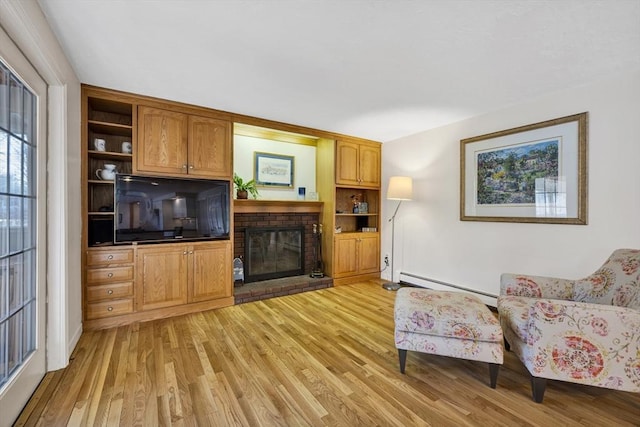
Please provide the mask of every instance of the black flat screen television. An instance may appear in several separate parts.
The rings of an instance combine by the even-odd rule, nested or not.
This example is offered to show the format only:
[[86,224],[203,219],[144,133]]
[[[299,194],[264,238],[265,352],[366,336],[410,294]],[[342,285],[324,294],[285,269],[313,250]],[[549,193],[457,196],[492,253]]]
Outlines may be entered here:
[[229,239],[230,193],[230,185],[228,181],[152,177],[118,174],[115,179],[114,192],[115,209],[114,243],[149,242],[161,242],[183,240],[204,240]]

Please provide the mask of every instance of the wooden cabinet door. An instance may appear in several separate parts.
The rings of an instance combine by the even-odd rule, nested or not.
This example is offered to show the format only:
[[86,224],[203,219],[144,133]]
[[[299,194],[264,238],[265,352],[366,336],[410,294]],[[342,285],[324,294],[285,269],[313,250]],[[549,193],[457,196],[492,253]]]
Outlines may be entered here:
[[133,154],[135,159],[136,172],[143,172],[160,173],[176,175],[187,173],[188,163],[188,154],[187,150],[188,138],[188,116],[184,114],[155,108],[140,106],[138,112],[138,136],[137,147]]
[[379,237],[377,233],[362,233],[362,235],[358,237],[358,274],[374,273],[379,271]]
[[357,253],[357,237],[352,235],[336,235],[334,239],[334,269],[333,274],[335,278],[338,278],[357,274],[358,270]]
[[209,243],[195,244],[190,248],[189,293],[189,302],[196,302],[231,296],[233,287],[232,280],[232,258],[230,241]]
[[359,173],[360,185],[377,187],[380,186],[381,180],[380,174],[381,166],[381,150],[379,146],[361,145],[359,151]]
[[189,116],[188,171],[189,174],[198,177],[226,179],[230,179],[232,174],[231,124],[227,121],[197,116]]
[[345,185],[359,185],[359,172],[358,168],[359,160],[359,144],[346,141],[338,141],[336,147],[336,184]]
[[150,246],[137,249],[136,268],[136,293],[138,310],[147,310],[184,304],[187,302],[187,281],[189,252],[187,244],[173,244],[165,246]]
[[345,185],[379,187],[381,180],[381,148],[377,145],[361,144],[353,142],[343,141],[338,141],[336,147],[336,184]]

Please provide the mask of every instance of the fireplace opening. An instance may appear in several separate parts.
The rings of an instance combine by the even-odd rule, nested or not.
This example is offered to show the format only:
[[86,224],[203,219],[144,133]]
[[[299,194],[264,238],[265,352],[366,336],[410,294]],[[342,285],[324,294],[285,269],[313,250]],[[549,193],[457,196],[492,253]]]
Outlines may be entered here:
[[304,274],[304,226],[294,227],[249,227],[245,228],[244,279],[245,283],[299,275]]

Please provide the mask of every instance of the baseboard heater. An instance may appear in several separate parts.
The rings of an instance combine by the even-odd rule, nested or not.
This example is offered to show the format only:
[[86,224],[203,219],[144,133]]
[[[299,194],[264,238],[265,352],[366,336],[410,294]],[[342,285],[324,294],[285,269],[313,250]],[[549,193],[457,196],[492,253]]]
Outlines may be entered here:
[[460,291],[475,295],[477,297],[484,303],[489,306],[493,307],[497,307],[497,295],[495,295],[480,291],[449,283],[434,279],[424,277],[409,273],[401,272],[400,275],[400,283],[407,284],[430,289],[439,290]]

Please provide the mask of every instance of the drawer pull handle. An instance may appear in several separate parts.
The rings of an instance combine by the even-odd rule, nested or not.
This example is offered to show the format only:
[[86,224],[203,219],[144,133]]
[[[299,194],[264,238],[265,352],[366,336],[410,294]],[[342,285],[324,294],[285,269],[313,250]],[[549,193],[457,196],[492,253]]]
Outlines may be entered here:
[[107,258],[108,260],[112,260],[113,259],[113,255],[109,255]]
[[113,290],[110,289],[106,292],[110,295],[113,294]]
[[108,277],[111,278],[113,277],[113,273],[108,273]]
[[110,306],[106,309],[110,312],[113,311],[113,307],[111,306]]
[[183,255],[187,255],[187,251],[185,251],[184,250]]

